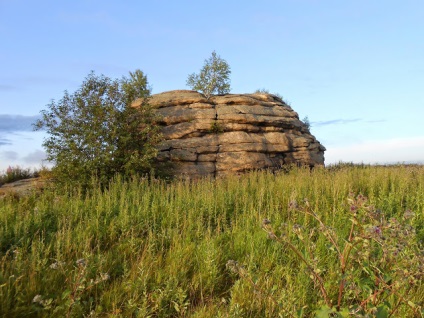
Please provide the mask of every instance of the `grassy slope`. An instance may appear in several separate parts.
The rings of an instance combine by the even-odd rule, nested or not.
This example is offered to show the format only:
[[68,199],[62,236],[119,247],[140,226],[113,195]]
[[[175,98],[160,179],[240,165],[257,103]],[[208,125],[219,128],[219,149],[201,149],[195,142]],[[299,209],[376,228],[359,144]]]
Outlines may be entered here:
[[[308,199],[312,207],[326,222],[340,233],[346,233],[350,226],[346,199],[350,191],[366,195],[373,204],[389,215],[400,216],[407,208],[416,212],[415,224],[419,239],[424,239],[424,167],[352,167],[335,171],[298,169],[286,174],[274,175],[263,172],[214,181],[180,182],[169,184],[139,180],[129,183],[116,180],[105,194],[98,191],[85,198],[77,193],[65,196],[46,191],[42,196],[0,201],[0,313],[6,317],[81,316],[90,314],[100,317],[111,316],[136,317],[272,317],[281,312],[265,293],[271,293],[286,311],[283,317],[306,305],[306,313],[322,305],[319,293],[296,258],[279,244],[269,239],[261,227],[262,219],[269,218],[276,224],[309,224],[303,215],[288,210],[289,201]],[[250,277],[265,294],[254,290],[249,281],[227,271],[225,264],[231,259],[243,264]],[[330,277],[334,263],[322,241],[318,243],[319,256]],[[411,299],[418,302],[424,299],[424,286],[419,286],[411,292]],[[78,259],[84,259],[86,266],[75,264]],[[32,302],[36,295],[41,295],[37,303]]]

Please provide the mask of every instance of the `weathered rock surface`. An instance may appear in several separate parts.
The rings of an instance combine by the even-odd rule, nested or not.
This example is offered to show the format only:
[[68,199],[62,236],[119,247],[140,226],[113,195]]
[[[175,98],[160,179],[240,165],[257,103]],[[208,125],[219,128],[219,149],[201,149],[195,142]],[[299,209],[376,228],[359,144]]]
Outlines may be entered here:
[[47,185],[49,181],[45,179],[39,178],[34,178],[24,179],[10,183],[5,184],[0,187],[0,199],[1,199],[8,195],[19,196],[23,196],[31,194],[35,191],[39,191],[43,189]]
[[[300,121],[297,113],[276,96],[269,94],[233,94],[213,96],[209,99],[195,91],[180,90],[161,93],[152,96],[149,103],[157,108],[157,112],[161,115],[162,130],[165,140],[159,147],[159,161],[172,161],[175,174],[193,178],[210,175],[217,176],[232,173],[239,173],[254,169],[277,169],[286,164],[297,164],[313,166],[324,164],[324,148],[309,131],[305,124]],[[136,100],[132,107],[139,107],[143,101]]]

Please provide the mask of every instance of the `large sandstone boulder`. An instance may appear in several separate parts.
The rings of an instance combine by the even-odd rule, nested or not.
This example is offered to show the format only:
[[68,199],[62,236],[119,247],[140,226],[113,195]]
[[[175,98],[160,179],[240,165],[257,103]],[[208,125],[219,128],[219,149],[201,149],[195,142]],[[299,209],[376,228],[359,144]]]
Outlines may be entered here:
[[[149,103],[156,108],[161,117],[162,130],[165,140],[159,147],[159,161],[171,161],[175,174],[192,178],[204,176],[217,176],[232,173],[239,173],[254,169],[277,169],[286,164],[296,164],[312,166],[324,164],[324,148],[309,131],[305,124],[300,121],[297,113],[277,96],[269,94],[233,94],[213,96],[208,99],[196,91],[180,90],[161,93],[152,96]],[[141,107],[142,101],[136,100],[132,107]]]

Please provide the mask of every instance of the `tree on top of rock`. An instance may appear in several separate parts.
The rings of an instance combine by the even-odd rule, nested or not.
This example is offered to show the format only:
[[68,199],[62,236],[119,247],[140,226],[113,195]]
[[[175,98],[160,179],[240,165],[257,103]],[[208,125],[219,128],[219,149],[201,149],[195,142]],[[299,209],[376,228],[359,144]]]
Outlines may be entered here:
[[194,73],[189,75],[187,81],[187,86],[188,86],[195,90],[200,91],[209,99],[212,94],[225,94],[230,92],[230,81],[229,77],[231,73],[230,67],[227,62],[218,55],[213,51],[211,57],[205,61],[204,65],[199,74]]

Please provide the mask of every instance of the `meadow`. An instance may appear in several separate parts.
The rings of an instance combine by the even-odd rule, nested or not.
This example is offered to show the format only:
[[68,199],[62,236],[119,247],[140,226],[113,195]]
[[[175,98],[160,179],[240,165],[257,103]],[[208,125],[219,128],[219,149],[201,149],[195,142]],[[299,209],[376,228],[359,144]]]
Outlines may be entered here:
[[5,317],[367,317],[422,317],[424,304],[423,266],[424,254],[424,166],[357,166],[341,165],[330,168],[295,168],[274,174],[266,171],[211,180],[165,182],[160,180],[137,178],[126,182],[117,177],[105,191],[95,187],[88,195],[77,189],[66,191],[47,189],[42,193],[20,198],[6,197],[0,201],[0,316]]

